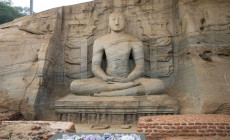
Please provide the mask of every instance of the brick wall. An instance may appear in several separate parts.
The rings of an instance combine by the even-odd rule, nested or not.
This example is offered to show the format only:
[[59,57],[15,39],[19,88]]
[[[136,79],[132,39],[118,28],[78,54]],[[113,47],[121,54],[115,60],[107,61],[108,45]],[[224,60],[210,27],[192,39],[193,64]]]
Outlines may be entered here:
[[178,115],[156,116],[152,116],[140,117],[137,126],[137,132],[144,132],[146,135],[147,140],[149,140],[157,138],[161,138],[169,136],[171,137],[182,136],[223,136],[225,137],[230,136],[230,115],[205,114],[193,115],[195,114],[190,114],[188,115]]

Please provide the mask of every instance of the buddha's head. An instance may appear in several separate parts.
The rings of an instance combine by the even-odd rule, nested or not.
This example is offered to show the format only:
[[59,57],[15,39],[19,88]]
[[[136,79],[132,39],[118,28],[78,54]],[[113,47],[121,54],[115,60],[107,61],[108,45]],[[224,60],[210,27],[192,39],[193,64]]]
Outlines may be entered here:
[[125,28],[125,17],[123,13],[119,12],[115,12],[111,14],[110,13],[109,20],[109,25],[112,31],[117,32],[123,31]]

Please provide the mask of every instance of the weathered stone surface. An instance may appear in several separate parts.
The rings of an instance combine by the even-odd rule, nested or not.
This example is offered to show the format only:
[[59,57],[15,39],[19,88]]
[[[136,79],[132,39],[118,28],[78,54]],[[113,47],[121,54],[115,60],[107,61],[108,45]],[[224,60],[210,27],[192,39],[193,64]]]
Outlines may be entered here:
[[22,120],[23,118],[22,114],[18,112],[14,111],[0,111],[0,121],[5,121],[18,120]]
[[[62,17],[62,9],[58,8],[60,9],[56,9],[25,17],[17,19],[12,22],[0,25],[0,50],[1,48],[0,57],[0,99],[1,97],[0,106],[2,108],[22,112],[25,117],[29,119],[33,119],[40,108],[45,105],[47,98],[47,94],[52,91],[53,83],[53,78],[56,71],[57,73],[58,65],[60,62],[61,53],[63,53],[62,47],[60,49],[60,41],[59,37],[61,32],[61,29],[60,25]],[[35,110],[33,109],[37,106]]]
[[179,0],[174,3],[175,10],[173,22],[174,22],[174,40],[173,38],[174,46],[174,81],[172,86],[175,90],[175,92],[171,89],[171,93],[175,95],[180,100],[181,106],[181,113],[214,113],[223,103],[229,103],[230,99],[229,95],[230,91],[229,81],[230,77],[230,39],[229,41],[230,33],[230,25],[229,21],[230,9],[230,2],[227,0],[214,1],[216,0],[200,1],[202,0],[194,1]]
[[66,133],[75,132],[74,122],[61,122],[41,121],[2,121],[0,127],[0,139],[3,139],[7,137],[7,139],[39,139],[46,140],[53,136],[56,133]]
[[230,104],[227,103],[222,105],[213,113],[218,114],[223,114],[230,115]]
[[[151,78],[160,78],[168,87],[168,94],[178,99],[181,107],[181,113],[213,113],[223,104],[230,102],[229,90],[230,68],[230,39],[230,26],[229,22],[230,12],[230,4],[229,0],[198,0],[194,1],[188,0],[111,0],[96,0],[92,2],[70,6],[58,8],[18,19],[14,21],[0,26],[0,107],[22,112],[26,118],[32,118],[36,117],[41,118],[49,114],[54,114],[54,101],[64,96],[69,93],[69,89],[64,87],[68,87],[70,82],[74,79],[88,78],[93,76],[91,70],[92,63],[93,45],[96,38],[108,34],[110,31],[108,27],[108,17],[115,9],[123,11],[127,21],[126,33],[135,36],[141,40],[144,46],[145,66],[145,76]],[[134,62],[130,59],[129,61],[130,67],[134,67]],[[102,67],[106,68],[106,63],[102,63]],[[50,116],[49,118],[58,119]],[[35,115],[39,113],[40,111],[41,115]]]
[[108,97],[103,97],[81,96],[77,96],[73,94],[69,94],[69,95],[56,101],[55,106],[56,113],[58,113],[60,120],[65,121],[73,121],[78,123],[101,124],[105,123],[106,124],[130,124],[136,122],[138,117],[142,116],[151,115],[173,114],[177,114],[179,110],[178,101],[175,99],[173,99],[167,95],[162,95],[140,96],[130,96]]

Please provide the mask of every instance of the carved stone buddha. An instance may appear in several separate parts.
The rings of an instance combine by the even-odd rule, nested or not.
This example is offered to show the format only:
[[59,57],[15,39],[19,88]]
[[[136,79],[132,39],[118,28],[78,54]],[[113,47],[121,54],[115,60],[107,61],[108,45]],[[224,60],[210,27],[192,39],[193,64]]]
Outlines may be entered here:
[[[83,95],[106,96],[126,96],[149,95],[153,95],[161,93],[164,89],[165,85],[163,81],[158,79],[143,78],[141,77],[144,73],[144,53],[142,41],[136,37],[126,34],[124,30],[125,28],[125,18],[123,14],[119,12],[115,12],[110,15],[109,20],[109,25],[111,29],[111,33],[110,33],[95,40],[93,48],[92,71],[95,77],[88,79],[83,79],[75,80],[71,83],[70,88],[72,92],[77,95]],[[129,64],[129,58],[131,54],[135,63],[135,67],[130,73]],[[103,54],[105,54],[107,64],[106,71],[103,71],[101,66]]]

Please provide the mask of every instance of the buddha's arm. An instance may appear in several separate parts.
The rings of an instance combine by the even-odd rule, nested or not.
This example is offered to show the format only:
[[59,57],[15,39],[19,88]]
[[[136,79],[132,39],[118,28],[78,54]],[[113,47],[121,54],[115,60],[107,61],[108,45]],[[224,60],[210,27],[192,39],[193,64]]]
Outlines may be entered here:
[[95,76],[105,81],[108,81],[108,77],[102,69],[101,66],[102,58],[104,51],[103,46],[102,46],[100,41],[98,40],[97,39],[94,43],[93,47],[93,51],[92,66],[92,71]]
[[142,42],[141,41],[139,42],[134,43],[133,47],[132,48],[132,53],[135,64],[135,67],[132,72],[128,75],[127,79],[131,81],[132,81],[140,77],[144,74],[144,50]]
[[138,42],[133,43],[132,49],[132,53],[135,64],[136,65],[132,72],[125,78],[121,79],[118,79],[115,81],[120,82],[128,82],[133,81],[138,78],[142,76],[144,73],[144,54],[143,45],[141,41],[136,41]]

